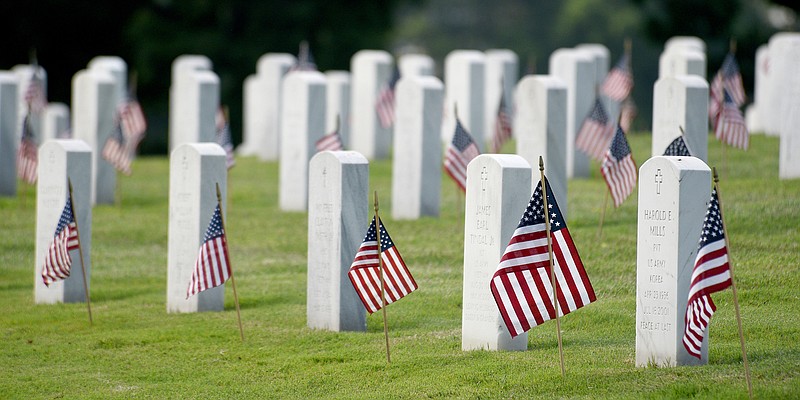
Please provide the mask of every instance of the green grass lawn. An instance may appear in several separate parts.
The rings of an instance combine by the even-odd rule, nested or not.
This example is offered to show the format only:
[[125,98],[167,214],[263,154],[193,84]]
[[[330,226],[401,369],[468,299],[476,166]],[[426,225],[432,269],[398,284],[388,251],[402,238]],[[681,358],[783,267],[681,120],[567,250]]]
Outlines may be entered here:
[[[718,308],[710,327],[709,363],[702,367],[638,368],[634,366],[637,197],[635,192],[619,209],[607,211],[602,241],[596,238],[605,187],[595,162],[591,178],[569,181],[569,226],[597,294],[598,301],[561,319],[567,378],[561,378],[554,321],[530,330],[528,352],[461,351],[461,320],[463,253],[463,200],[448,179],[443,180],[441,217],[409,221],[391,221],[391,162],[381,161],[370,164],[370,185],[380,193],[383,219],[419,285],[419,290],[387,308],[393,363],[386,365],[381,314],[369,316],[367,333],[337,333],[307,329],[305,317],[307,229],[306,213],[282,213],[277,206],[278,164],[240,158],[229,177],[228,238],[241,306],[246,342],[240,342],[231,285],[226,286],[226,311],[189,314],[166,314],[168,195],[168,158],[143,156],[134,163],[132,177],[119,177],[121,204],[93,208],[91,289],[94,326],[88,324],[85,304],[34,305],[33,300],[35,216],[35,193],[29,186],[16,198],[0,198],[0,398],[367,398],[747,398],[747,394],[731,290],[713,295]],[[759,398],[799,398],[800,390],[800,180],[778,180],[778,139],[753,135],[749,151],[728,149],[720,184],[755,394]],[[650,152],[650,135],[631,135],[634,156],[640,166]],[[710,137],[709,159],[722,168],[720,143]]]

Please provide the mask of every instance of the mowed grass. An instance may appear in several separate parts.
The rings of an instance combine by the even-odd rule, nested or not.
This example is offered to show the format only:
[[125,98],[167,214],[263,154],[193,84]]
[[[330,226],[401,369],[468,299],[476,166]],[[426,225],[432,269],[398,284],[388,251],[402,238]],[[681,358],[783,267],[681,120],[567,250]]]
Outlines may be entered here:
[[[226,285],[225,312],[166,314],[167,243],[169,170],[167,157],[142,157],[134,163],[132,177],[119,177],[120,205],[99,205],[93,209],[91,294],[94,325],[88,323],[85,304],[34,305],[33,301],[35,216],[35,192],[27,186],[17,198],[0,198],[0,398],[363,398],[746,398],[747,394],[731,289],[714,295],[718,309],[711,324],[708,366],[642,369],[634,366],[637,197],[636,192],[618,209],[607,209],[602,240],[596,237],[606,187],[594,162],[591,178],[569,181],[569,226],[597,294],[598,301],[561,319],[567,377],[561,378],[554,321],[530,330],[528,352],[461,351],[461,319],[463,256],[463,199],[448,179],[443,179],[441,217],[410,221],[391,220],[391,161],[372,162],[369,185],[380,193],[383,220],[421,288],[388,308],[392,363],[386,364],[381,313],[367,317],[368,332],[327,332],[306,328],[307,214],[281,212],[278,208],[278,165],[241,157],[229,177],[228,235],[246,340],[240,342],[231,285]],[[712,137],[709,141],[710,163],[721,168],[721,190],[755,394],[759,398],[799,398],[800,390],[800,180],[778,180],[778,139],[754,135],[748,152],[728,148],[723,169],[721,145]],[[639,166],[650,153],[650,135],[636,134],[629,138]]]

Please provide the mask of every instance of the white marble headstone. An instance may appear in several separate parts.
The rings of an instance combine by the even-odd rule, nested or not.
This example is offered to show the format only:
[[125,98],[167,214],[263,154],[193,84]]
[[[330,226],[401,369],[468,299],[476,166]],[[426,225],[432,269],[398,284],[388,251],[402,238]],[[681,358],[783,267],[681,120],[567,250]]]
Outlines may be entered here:
[[[86,302],[83,271],[85,268],[87,285],[91,290],[91,278],[92,211],[90,195],[92,155],[89,146],[81,140],[50,140],[39,147],[38,159],[36,239],[36,251],[34,270],[34,301],[38,304],[43,304],[66,302]],[[56,227],[64,208],[69,194],[68,179],[72,181],[73,191],[72,195],[74,214],[79,233],[80,249],[71,251],[72,264],[69,278],[51,283],[49,287],[44,285],[41,275],[42,267],[50,245],[53,241]],[[83,253],[83,269],[79,251]]]
[[455,108],[457,104],[458,117],[463,126],[470,134],[481,152],[485,151],[487,136],[484,125],[485,111],[485,70],[486,58],[484,53],[476,50],[456,50],[451,52],[446,56],[444,77],[445,91],[445,102],[441,135],[444,143],[449,144],[452,140],[456,124]]
[[[212,62],[208,57],[201,55],[181,55],[174,60],[171,67],[171,78],[169,107],[169,150],[173,151],[179,144],[195,142],[193,140],[183,139],[186,135],[183,127],[185,116],[191,112],[188,108],[191,103],[191,95],[196,95],[193,90],[189,90],[185,87],[190,84],[189,77],[192,72],[197,71],[211,71],[212,67]],[[215,109],[212,115],[216,113]]]
[[693,156],[706,162],[708,153],[708,100],[709,92],[708,85],[705,80],[698,76],[692,75],[681,75],[674,77],[661,78],[655,83],[654,89],[651,156],[658,156],[662,155],[671,142],[681,135],[680,128],[684,130],[684,139]]
[[769,96],[769,50],[767,45],[760,45],[756,52],[754,69],[755,73],[754,80],[754,95],[753,102],[746,108],[746,118],[747,128],[750,134],[754,134],[765,133],[765,119],[767,99]]
[[351,102],[350,97],[351,88],[350,77],[350,73],[346,71],[326,71],[325,75],[327,83],[326,94],[327,98],[326,105],[326,126],[325,130],[326,134],[333,132],[336,129],[337,117],[339,121],[339,134],[345,148],[349,148],[350,138],[351,115],[350,110]]
[[65,103],[56,103],[52,102],[47,105],[44,114],[42,124],[42,141],[53,139],[62,139],[69,138],[64,135],[70,134],[70,109]]
[[490,289],[490,282],[510,239],[531,196],[531,167],[521,156],[507,154],[485,154],[477,157],[468,165],[465,216],[464,261],[462,323],[462,350],[527,350],[527,332],[512,339],[495,302]]
[[513,92],[518,80],[519,61],[516,53],[508,49],[490,49],[485,52],[485,85],[484,94],[486,100],[484,104],[484,130],[487,140],[491,140],[494,133],[501,93],[503,94],[505,103],[509,112],[509,118],[513,118]]
[[0,196],[15,196],[17,192],[16,158],[20,139],[17,132],[18,105],[17,94],[19,88],[17,75],[3,70],[0,74]]
[[92,204],[113,204],[115,200],[116,178],[116,169],[103,158],[101,154],[106,142],[113,132],[116,112],[117,88],[113,77],[108,71],[95,69],[78,71],[74,76],[72,82],[72,107],[73,137],[84,141],[92,151],[92,177],[91,193]]
[[605,80],[610,68],[610,51],[605,45],[597,43],[584,43],[575,47],[576,50],[583,51],[590,55],[594,59],[596,71],[594,87],[595,86],[597,95],[601,100],[608,114],[612,119],[616,119],[619,115],[620,109],[620,104],[614,100],[602,95],[599,90]]
[[770,37],[768,44],[769,75],[767,81],[767,94],[763,123],[765,127],[765,134],[772,136],[780,136],[782,123],[786,118],[784,112],[790,101],[788,88],[788,84],[797,74],[797,66],[792,67],[787,55],[800,33],[788,32],[779,32]]
[[392,180],[392,216],[396,219],[416,219],[422,216],[439,216],[442,161],[442,146],[440,135],[444,90],[442,82],[434,76],[411,76],[401,78],[396,87],[396,119],[394,137]]
[[791,179],[800,178],[800,72],[800,34],[796,34],[784,40],[786,44],[782,44],[783,51],[781,59],[775,60],[774,69],[777,79],[785,79],[782,88],[784,92],[781,106],[779,130],[780,134],[779,167],[779,178],[784,179]]
[[[568,214],[567,206],[566,141],[567,99],[567,89],[565,83],[559,78],[549,75],[527,75],[518,83],[516,91],[516,102],[518,110],[514,125],[517,141],[517,154],[524,158],[530,165],[536,166],[531,181],[534,186],[539,182],[538,159],[542,156],[553,193],[565,219]],[[531,194],[535,188],[531,186]]]
[[97,69],[109,72],[112,76],[115,82],[117,97],[116,104],[118,105],[124,102],[128,95],[128,80],[127,65],[123,59],[117,56],[96,56],[88,63],[87,68],[91,70]]
[[354,54],[351,60],[351,127],[349,148],[359,152],[370,160],[386,158],[389,154],[389,147],[391,143],[391,129],[382,127],[375,106],[382,87],[388,82],[392,75],[393,59],[388,52],[381,50],[361,50]]
[[401,77],[412,76],[423,76],[434,75],[435,71],[435,62],[430,56],[423,54],[416,54],[410,53],[399,56],[398,61],[398,66],[401,76]]
[[675,36],[668,39],[665,43],[664,48],[667,49],[675,48],[677,47],[688,48],[699,51],[705,53],[706,51],[706,44],[701,38],[693,36]]
[[283,82],[281,122],[279,189],[279,206],[282,211],[306,211],[308,202],[308,163],[316,151],[315,142],[325,135],[326,93],[326,80],[324,75],[317,71],[297,71],[288,73]]
[[657,156],[646,161],[640,168],[639,174],[637,254],[636,327],[636,367],[690,365],[707,363],[708,339],[704,341],[701,351],[702,361],[688,354],[682,342],[685,325],[685,315],[691,279],[703,222],[711,191],[711,171],[703,161],[694,157],[671,157]]
[[244,82],[243,93],[243,142],[237,149],[238,153],[245,156],[256,155],[261,161],[274,161],[279,160],[280,117],[281,82],[284,76],[296,62],[296,58],[292,55],[287,53],[268,53],[261,56],[257,63],[256,74],[248,76]]
[[695,46],[689,46],[678,44],[665,48],[659,58],[659,78],[679,76],[680,75],[697,75],[704,79],[706,78],[706,54]]
[[217,143],[188,143],[177,147],[170,155],[169,220],[168,239],[167,312],[178,312],[220,311],[224,310],[224,284],[207,290],[185,299],[200,247],[218,201],[215,184],[219,184],[222,203],[221,210],[224,221],[227,206],[227,172],[225,151]]
[[589,169],[590,163],[589,157],[575,146],[578,131],[591,111],[594,104],[596,92],[595,81],[597,70],[594,57],[589,52],[573,49],[561,48],[552,53],[549,60],[549,74],[558,77],[567,85],[567,130],[566,134],[567,156],[567,178],[588,177],[590,173]]
[[354,151],[325,151],[316,154],[310,161],[309,172],[308,250],[307,287],[307,323],[309,328],[336,331],[366,331],[366,311],[348,276],[350,266],[363,239],[365,222],[369,220],[369,165],[366,158]]
[[216,138],[216,114],[220,104],[220,82],[218,76],[213,71],[189,71],[182,80],[181,88],[183,92],[178,95],[179,103],[175,105],[183,112],[175,116],[180,125],[176,127],[176,134],[171,138],[174,146],[186,143],[214,142]]

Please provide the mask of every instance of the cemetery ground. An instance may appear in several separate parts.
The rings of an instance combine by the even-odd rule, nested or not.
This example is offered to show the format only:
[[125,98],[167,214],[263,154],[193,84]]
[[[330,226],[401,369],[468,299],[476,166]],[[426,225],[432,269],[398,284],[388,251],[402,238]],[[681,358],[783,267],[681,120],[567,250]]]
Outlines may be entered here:
[[[619,209],[607,209],[602,239],[596,237],[606,187],[594,162],[591,179],[570,180],[568,224],[597,294],[598,301],[561,319],[566,376],[561,378],[554,320],[530,330],[527,352],[461,351],[461,325],[463,236],[463,197],[449,180],[443,181],[441,217],[399,222],[390,218],[391,161],[380,161],[370,164],[370,188],[379,191],[383,220],[419,285],[419,290],[387,308],[392,362],[387,366],[381,313],[367,317],[367,333],[314,331],[306,328],[306,282],[307,214],[278,211],[278,165],[241,157],[230,173],[227,228],[246,341],[240,342],[231,283],[226,283],[225,312],[166,314],[168,195],[168,158],[143,156],[134,163],[132,177],[119,177],[119,204],[93,208],[91,291],[94,326],[89,325],[85,304],[33,305],[35,190],[26,186],[16,198],[0,198],[0,333],[0,398],[319,398],[747,398],[747,393],[731,289],[712,295],[718,307],[710,326],[709,363],[701,367],[635,368],[636,256],[637,197],[635,192]],[[800,398],[800,180],[778,181],[778,138],[753,135],[749,151],[727,149],[727,168],[721,171],[721,192],[756,398]],[[630,135],[634,157],[641,166],[651,145],[649,134]],[[721,144],[709,136],[710,164],[722,168]]]

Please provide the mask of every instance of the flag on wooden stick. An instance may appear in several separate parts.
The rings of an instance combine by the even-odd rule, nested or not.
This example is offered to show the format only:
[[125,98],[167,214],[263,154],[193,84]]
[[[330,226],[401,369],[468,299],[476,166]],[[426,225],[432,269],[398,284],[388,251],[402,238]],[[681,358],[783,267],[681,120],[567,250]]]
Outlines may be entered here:
[[21,140],[18,150],[16,164],[18,177],[28,184],[34,184],[37,179],[38,157],[38,147],[36,143],[30,121],[31,114],[30,109],[23,121]]
[[509,140],[512,136],[511,115],[505,101],[505,94],[501,86],[501,91],[497,114],[494,126],[494,133],[492,147],[494,153],[499,152],[505,142]]
[[724,98],[721,111],[717,117],[715,132],[715,136],[721,141],[729,145],[746,150],[749,144],[749,134],[744,117],[738,107],[732,99],[727,90],[723,90]]
[[629,64],[630,60],[629,54],[625,53],[609,73],[606,77],[601,87],[601,92],[608,97],[620,103],[628,97],[633,87],[633,79]]
[[471,160],[480,155],[480,151],[472,138],[463,126],[458,118],[456,118],[456,127],[454,135],[445,155],[444,168],[446,172],[465,193],[466,190],[467,166]]
[[382,128],[388,128],[393,125],[395,118],[395,87],[400,78],[399,68],[395,64],[391,78],[382,87],[379,93],[376,103],[376,109]]
[[536,187],[532,196],[491,280],[490,287],[502,317],[512,337],[516,336],[548,320],[556,318],[550,269],[550,261],[545,213],[548,213],[552,246],[553,269],[556,277],[557,301],[559,308],[559,315],[565,315],[596,300],[595,293],[567,227],[548,182],[545,178],[547,194],[547,211],[545,207],[541,181]]
[[610,142],[613,137],[615,125],[610,119],[608,114],[600,99],[598,97],[591,112],[586,118],[577,134],[576,147],[591,157],[599,161],[603,159]]
[[732,102],[738,107],[744,104],[746,96],[743,86],[741,74],[733,52],[729,52],[726,56],[720,69],[714,77],[711,82],[709,90],[709,117],[712,124],[712,128],[716,128],[717,121],[722,110],[726,98],[725,91],[730,97]]
[[722,217],[717,190],[715,185],[703,224],[701,238],[690,285],[685,320],[685,327],[683,343],[688,353],[697,358],[701,358],[701,348],[706,329],[717,306],[712,302],[711,294],[722,290],[732,285],[732,280],[725,237]]
[[219,203],[216,206],[199,251],[189,286],[187,289],[187,299],[192,296],[205,290],[224,284],[232,274],[230,264],[225,232],[222,223],[221,209]]
[[45,256],[41,274],[44,284],[47,286],[56,281],[65,279],[69,277],[72,263],[72,259],[69,252],[80,248],[77,227],[71,200],[72,199],[68,198],[64,207],[56,228],[53,241],[48,248],[47,254]]
[[343,146],[340,135],[338,130],[334,130],[334,131],[324,136],[318,140],[315,144],[317,152],[326,151],[336,151],[343,150]]
[[[387,305],[394,302],[416,290],[418,286],[381,221],[379,225],[379,232],[376,228],[375,218],[373,218],[364,239],[357,252],[348,274],[349,278],[367,311],[371,314],[381,309],[383,304]],[[383,262],[383,277],[385,296],[385,304],[381,297],[381,279],[380,262]]]
[[637,168],[628,143],[622,128],[618,127],[614,138],[603,162],[601,168],[601,172],[605,180],[612,198],[616,208],[632,193],[637,181]]

